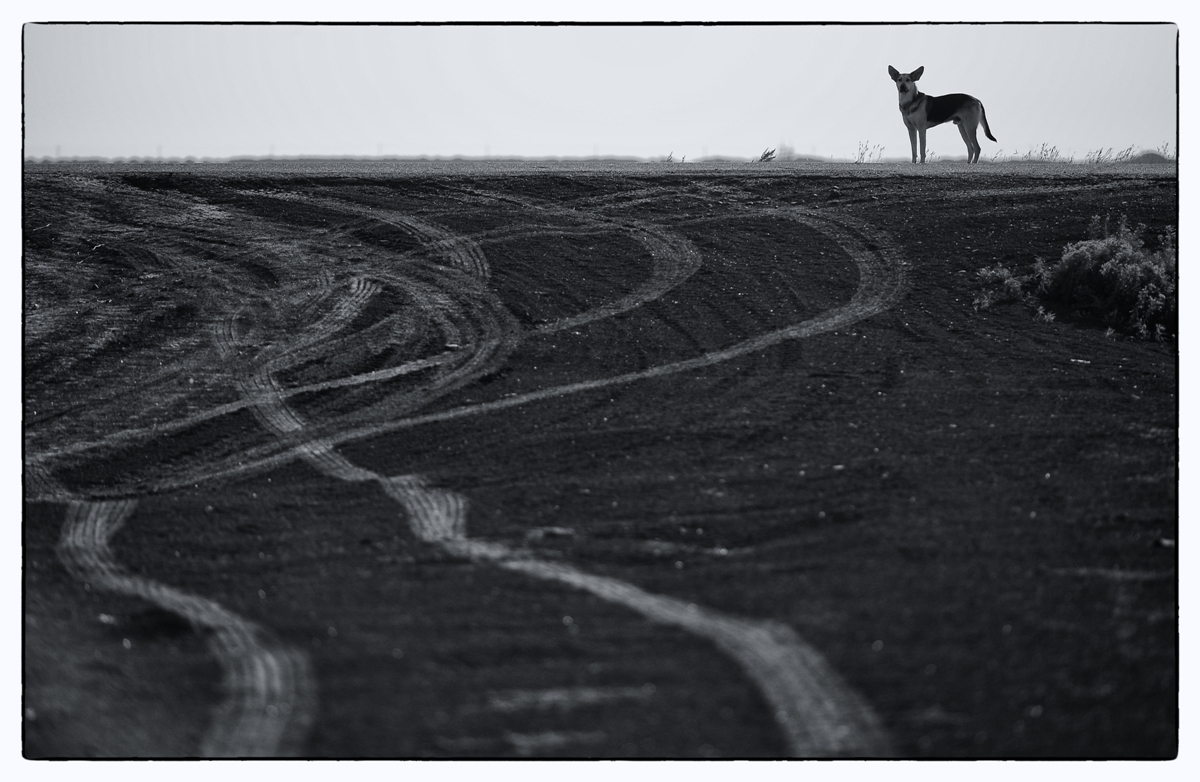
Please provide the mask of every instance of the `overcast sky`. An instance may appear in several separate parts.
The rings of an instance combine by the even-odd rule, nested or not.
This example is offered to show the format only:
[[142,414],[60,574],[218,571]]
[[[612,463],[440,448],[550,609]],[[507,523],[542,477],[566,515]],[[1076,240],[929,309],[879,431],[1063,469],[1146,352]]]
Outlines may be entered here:
[[[887,65],[906,71],[925,66],[920,88],[931,95],[966,91],[982,100],[997,144],[980,137],[984,155],[1022,153],[1046,144],[1079,158],[1099,148],[1176,146],[1176,27],[1172,25],[1058,25],[728,26],[443,26],[27,25],[24,31],[25,156],[193,157],[336,155],[585,157],[597,154],[642,157],[756,156],[767,147],[791,146],[797,154],[848,158],[861,144],[882,145],[884,156],[906,157],[909,147]],[[932,129],[928,147],[939,155],[962,155],[966,151],[954,127]]]

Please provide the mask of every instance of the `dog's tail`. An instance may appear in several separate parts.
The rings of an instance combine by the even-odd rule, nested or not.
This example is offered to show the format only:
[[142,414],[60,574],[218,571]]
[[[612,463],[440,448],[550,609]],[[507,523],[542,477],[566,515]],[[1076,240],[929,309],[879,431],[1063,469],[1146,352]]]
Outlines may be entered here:
[[992,134],[989,127],[986,116],[986,111],[982,103],[980,102],[981,115],[982,125],[987,138],[993,141],[997,141],[995,137]]

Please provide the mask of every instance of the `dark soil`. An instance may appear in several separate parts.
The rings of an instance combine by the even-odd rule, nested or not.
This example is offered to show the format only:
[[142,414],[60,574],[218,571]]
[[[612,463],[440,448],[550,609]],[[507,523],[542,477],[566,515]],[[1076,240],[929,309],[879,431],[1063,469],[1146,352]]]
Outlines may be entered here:
[[[1153,238],[1179,219],[1174,168],[899,167],[573,168],[335,170],[28,165],[24,180],[24,750],[26,758],[195,756],[222,697],[222,675],[201,628],[134,597],[99,590],[72,577],[56,553],[68,500],[138,498],[137,509],[109,546],[126,571],[207,599],[258,625],[272,642],[306,652],[320,701],[300,754],[311,757],[772,757],[787,752],[763,697],[739,666],[706,641],[585,593],[456,556],[412,536],[401,508],[374,484],[339,481],[288,455],[299,439],[274,434],[243,404],[242,377],[275,356],[291,410],[351,462],[384,475],[416,474],[469,500],[468,534],[738,617],[773,620],[795,629],[873,706],[902,756],[936,758],[1172,758],[1178,751],[1178,354],[1175,344],[1140,341],[1086,321],[1044,320],[1022,303],[977,310],[978,270],[1002,262],[1020,274],[1086,236],[1092,216],[1125,215]],[[905,262],[891,306],[878,315],[707,365],[569,392],[554,390],[695,358],[816,317],[851,300],[862,280],[845,247],[781,209],[801,206],[886,236]],[[309,346],[279,347],[310,330],[365,276],[379,288],[359,312]],[[511,706],[515,692],[607,687],[621,697],[574,706]],[[485,282],[454,265],[474,256],[403,221],[409,218],[477,243],[490,270]],[[356,386],[330,383],[424,357],[459,362]],[[593,320],[556,326],[615,301],[636,302]],[[441,411],[443,419],[390,429],[388,423]],[[232,332],[237,350],[218,350],[220,329]],[[695,268],[675,248],[691,243]]]

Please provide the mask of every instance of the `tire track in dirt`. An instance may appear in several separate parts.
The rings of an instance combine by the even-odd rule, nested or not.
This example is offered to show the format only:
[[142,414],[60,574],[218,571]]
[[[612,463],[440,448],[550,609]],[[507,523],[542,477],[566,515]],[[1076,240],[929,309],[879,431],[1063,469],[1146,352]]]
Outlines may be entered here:
[[[892,753],[888,736],[870,706],[841,680],[820,654],[806,644],[791,628],[778,623],[731,618],[674,598],[648,593],[623,581],[589,574],[568,565],[539,561],[527,553],[516,553],[503,544],[466,538],[466,499],[452,492],[428,489],[417,475],[381,481],[385,491],[404,507],[415,536],[473,561],[484,561],[537,578],[560,582],[637,611],[651,621],[684,629],[713,643],[742,666],[770,702],[791,752],[795,757],[883,757]],[[701,361],[714,363],[775,342],[845,325],[881,311],[899,296],[902,288],[902,261],[886,238],[856,220],[853,230],[804,210],[771,210],[798,221],[836,241],[860,267],[860,284],[855,296],[837,317],[808,320],[809,328],[784,329],[767,337],[741,343],[733,349],[707,354]],[[880,264],[870,251],[882,247],[893,256]],[[694,362],[680,362],[670,372],[699,365]],[[853,231],[871,238],[864,243]],[[654,370],[635,375],[650,377]]]
[[[622,222],[563,207],[557,207],[507,194],[502,195],[467,187],[459,187],[459,191],[486,201],[511,203],[526,209],[582,222],[591,230],[602,231],[620,230],[631,235],[648,249],[654,261],[649,279],[630,294],[600,307],[571,317],[535,326],[537,332],[550,333],[580,326],[634,309],[659,297],[691,276],[701,265],[700,254],[690,242],[647,223],[632,221]],[[555,228],[532,231],[526,228],[508,228],[484,233],[469,239],[400,213],[316,196],[287,193],[262,193],[285,200],[310,202],[331,210],[367,217],[406,231],[425,244],[422,251],[433,249],[445,253],[449,264],[483,281],[491,275],[478,241],[483,239],[565,233],[567,229]],[[642,200],[648,200],[662,188],[647,188]]]
[[[87,332],[106,330],[117,337],[104,349],[112,352],[95,360],[94,351],[67,333],[47,337],[51,352],[93,362],[63,377],[60,388],[79,391],[55,394],[58,404],[27,423],[27,457],[41,458],[42,443],[75,444],[100,432],[112,432],[114,421],[124,421],[127,428],[153,430],[158,422],[196,411],[197,390],[188,375],[213,377],[214,354],[204,329],[198,327],[217,300],[263,302],[267,298],[247,282],[259,282],[272,271],[254,263],[257,273],[245,274],[238,257],[283,236],[252,216],[237,225],[192,216],[209,208],[194,195],[124,184],[121,177],[108,177],[82,200],[73,192],[56,192],[63,220],[55,245],[30,255],[29,262],[36,270],[51,262],[66,263],[66,280],[97,279],[84,296],[71,295],[66,288],[49,309],[43,295],[41,307],[66,314],[72,323],[92,323]],[[57,385],[56,374],[39,365],[30,381],[38,387]],[[208,302],[195,301],[186,285],[198,283]],[[64,244],[69,250],[82,243],[81,251],[64,257]],[[310,275],[306,293],[319,288]],[[27,352],[34,340],[27,334]],[[131,408],[131,399],[144,402]]]
[[[309,426],[283,401],[290,394],[278,384],[273,372],[289,367],[298,357],[319,353],[331,338],[352,321],[379,287],[356,280],[350,295],[293,342],[259,357],[259,366],[238,381],[245,402],[268,430],[284,442],[298,435],[311,435],[280,453],[246,461],[246,452],[220,470],[188,475],[182,483],[259,471],[299,457],[329,476],[348,481],[376,481],[405,509],[415,536],[457,555],[578,588],[637,611],[651,621],[679,627],[706,639],[739,662],[768,698],[793,754],[800,756],[877,755],[889,752],[886,735],[868,706],[789,627],[729,617],[668,597],[647,593],[626,582],[591,575],[568,566],[540,561],[498,543],[467,538],[465,530],[466,499],[454,493],[428,489],[418,475],[387,478],[353,464],[335,451],[338,444],[420,424],[499,410],[544,399],[708,366],[779,343],[837,328],[881,311],[899,295],[903,279],[902,264],[886,240],[868,227],[811,210],[783,208],[768,210],[793,219],[829,237],[842,246],[860,270],[860,285],[850,302],[811,319],[698,357],[621,375],[546,389],[512,398],[466,406],[439,413],[334,430],[329,437],[314,430],[330,430],[330,425]],[[610,316],[656,298],[692,273],[700,260],[689,244],[656,229],[604,219],[604,223],[638,235],[656,260],[650,283],[629,296],[591,312],[593,319]],[[223,355],[232,356],[239,346],[236,311],[216,328],[214,338]],[[459,339],[453,321],[477,328],[488,319],[476,312],[443,318],[440,323],[450,339]],[[423,395],[428,400],[454,384],[454,373],[431,380]],[[418,237],[451,248],[463,246],[434,231]],[[434,296],[433,310],[445,314],[447,301]],[[456,379],[469,382],[477,373],[469,372]],[[480,363],[498,366],[495,355]],[[397,220],[390,224],[407,228],[409,221]]]
[[[466,537],[466,498],[452,492],[428,489],[419,475],[387,478],[355,465],[336,452],[328,438],[303,443],[296,454],[326,474],[346,481],[376,481],[405,509],[413,534],[419,539],[439,546],[449,553],[542,579],[562,583],[634,610],[653,622],[678,627],[708,640],[739,663],[767,698],[794,757],[883,756],[891,752],[886,734],[870,707],[840,679],[834,670],[791,629],[781,624],[728,617],[673,598],[649,593],[623,581],[588,574],[570,566],[538,560],[527,554],[517,554],[503,544]],[[811,319],[803,329],[795,327],[690,361],[633,374],[645,378],[715,362],[781,341],[844,325],[879,311],[898,293],[899,281],[891,283],[864,243],[847,228],[807,213],[788,210],[781,212],[829,236],[846,250],[860,268],[860,286],[853,299],[834,316]],[[279,435],[301,431],[305,426],[286,404],[274,379],[266,369],[245,384],[246,395],[269,400],[258,406],[264,423]]]
[[[765,211],[792,219],[822,233],[840,244],[857,266],[860,276],[859,286],[849,302],[800,323],[778,329],[696,357],[658,365],[643,370],[556,386],[501,399],[461,406],[438,412],[347,428],[327,435],[328,441],[335,445],[369,438],[423,425],[505,410],[540,401],[699,369],[763,350],[785,341],[804,338],[841,328],[884,311],[903,295],[905,281],[904,262],[898,250],[886,236],[855,218],[800,207],[777,207]],[[283,452],[262,456],[247,455],[238,465],[203,475],[203,479],[237,476],[274,468],[300,456],[299,446]]]
[[[88,492],[95,498],[122,496],[145,491],[165,491],[218,477],[244,473],[244,467],[294,448],[298,458],[311,451],[311,443],[361,422],[395,419],[423,406],[439,396],[466,385],[501,366],[519,341],[520,328],[497,298],[455,270],[443,267],[441,274],[426,266],[409,270],[412,274],[386,273],[375,275],[383,281],[361,280],[352,283],[351,295],[338,301],[332,312],[306,327],[302,326],[284,334],[263,334],[258,320],[243,317],[247,306],[240,307],[215,324],[211,335],[221,357],[229,365],[243,398],[221,408],[224,413],[245,409],[270,417],[267,429],[277,436],[256,447],[247,442],[231,454],[168,477],[157,476],[125,482],[122,486],[95,487]],[[442,334],[442,341],[457,346],[439,354],[348,378],[336,378],[287,390],[253,375],[280,372],[302,362],[336,355],[337,340],[352,340],[356,332],[345,330],[382,286],[406,291],[410,300]],[[433,370],[433,375],[414,388],[401,388],[340,415],[328,415],[299,427],[296,420],[286,424],[273,400],[314,390],[331,391],[390,381],[421,369]],[[111,443],[136,439],[140,432],[116,432]],[[87,450],[89,446],[66,446],[54,455]],[[210,411],[189,418],[193,421],[216,416]],[[186,427],[183,422],[169,425],[175,432]],[[165,434],[163,428],[149,427],[151,433]]]
[[701,265],[700,255],[693,244],[684,239],[640,225],[627,230],[649,250],[654,261],[649,280],[633,292],[606,305],[573,316],[537,326],[536,331],[543,333],[552,333],[580,326],[630,311],[646,303],[657,299],[690,277]]
[[[654,260],[650,279],[641,289],[599,308],[535,327],[539,333],[554,333],[628,311],[660,296],[690,276],[700,265],[699,254],[691,243],[663,231],[644,226],[635,227],[616,225],[646,246]],[[316,203],[328,209],[368,217],[407,231],[428,244],[419,252],[431,249],[446,253],[449,264],[484,277],[490,273],[477,241],[466,240],[440,228],[391,211],[356,208],[336,200],[289,193],[254,191],[255,196],[268,196],[282,201]],[[244,396],[238,400],[169,421],[114,432],[94,440],[76,442],[25,455],[28,461],[41,464],[60,458],[175,433],[208,421],[250,408],[270,400]],[[275,371],[306,360],[320,358],[329,352],[331,335],[350,321],[359,310],[353,297],[337,305],[343,310],[325,314],[309,339],[276,353],[269,366]],[[434,356],[398,366],[280,390],[284,398],[388,380],[417,371],[454,363],[453,356]],[[544,211],[588,221],[576,231],[564,226],[541,229],[518,226],[480,233],[475,238],[480,241],[545,235],[590,234],[613,231],[615,221],[590,219],[572,209],[542,207]],[[428,286],[417,286],[412,278],[388,275],[387,282],[409,290],[416,302],[437,302],[444,296]],[[330,299],[334,285],[326,278],[316,298],[306,304],[303,311],[312,312]],[[357,278],[354,283],[359,294],[378,294],[378,282]],[[642,202],[666,191],[660,187],[636,190]],[[443,305],[429,308],[448,327],[444,313],[451,309]],[[454,328],[447,328],[448,339],[464,339]],[[354,333],[342,339],[354,339]]]
[[468,187],[460,187],[460,191],[487,201],[512,203],[525,209],[582,222],[593,227],[621,231],[630,235],[648,249],[653,260],[649,278],[629,294],[602,306],[573,316],[536,326],[536,330],[543,333],[551,333],[580,326],[627,312],[656,299],[688,279],[701,267],[701,257],[694,245],[685,239],[647,223],[632,220],[622,221],[578,211],[568,207],[555,206],[507,194],[503,195]]
[[482,250],[474,240],[410,216],[390,210],[383,210],[347,201],[305,194],[262,191],[255,191],[254,196],[264,196],[287,201],[299,201],[314,204],[333,211],[364,217],[402,230],[424,243],[424,250],[437,250],[449,266],[456,268],[477,279],[486,280],[490,275],[490,270]]
[[[294,754],[312,718],[316,698],[306,656],[296,650],[270,648],[257,640],[258,628],[210,601],[193,597],[148,580],[124,575],[113,562],[106,543],[137,505],[134,500],[90,502],[71,501],[59,555],[74,574],[100,587],[145,599],[188,620],[195,626],[214,631],[209,642],[224,672],[227,695],[200,750],[204,757],[252,757]],[[350,295],[335,301],[332,308],[279,350],[267,350],[268,358],[256,371],[238,381],[249,402],[221,406],[220,415],[249,406],[267,428],[281,434],[303,430],[304,424],[282,401],[282,391],[271,371],[302,359],[352,322],[380,289],[378,282],[359,276],[350,283]],[[319,441],[303,443],[307,459],[323,472],[345,480],[363,480],[373,475],[357,469]],[[249,341],[238,335],[238,317],[246,310],[245,304],[215,326],[213,337],[221,355],[229,359],[256,341],[257,329],[251,324]],[[343,387],[393,377],[440,363],[425,361],[291,390],[290,394]],[[39,492],[63,500],[68,494],[44,465],[34,463],[27,472]],[[121,439],[130,439],[134,434],[126,431]],[[211,413],[190,418],[210,418]],[[320,298],[329,299],[327,290]]]
[[[303,348],[319,345],[353,320],[379,289],[377,284],[356,277],[351,287],[350,295],[336,303],[329,316],[320,319],[296,340],[296,346],[285,345],[277,355],[271,357],[247,375],[236,379],[245,400],[254,400],[251,409],[265,429],[277,436],[285,436],[304,430],[305,424],[285,401],[285,396],[272,370],[287,367],[286,359],[301,353]],[[317,439],[304,442],[299,446],[302,458],[323,472],[343,480],[358,481],[372,478],[372,474],[358,469],[334,452],[328,442]],[[222,356],[231,356],[236,353],[239,343],[236,327],[239,309],[221,322],[214,332],[214,339]]]
[[[383,209],[330,198],[294,193],[263,193],[282,200],[307,203],[399,228],[423,243],[419,254],[437,256],[433,270],[423,265],[378,270],[375,276],[390,287],[407,293],[409,299],[441,333],[445,344],[452,352],[403,363],[400,368],[392,368],[306,386],[307,392],[356,386],[391,379],[426,367],[436,370],[435,377],[413,392],[389,395],[385,400],[354,410],[352,417],[372,419],[392,417],[427,403],[432,399],[464,385],[501,365],[519,340],[519,329],[503,305],[483,285],[491,273],[482,250],[474,240],[394,210]],[[268,372],[287,370],[301,361],[325,358],[332,353],[332,331],[317,330],[304,344],[278,353],[262,368]],[[358,334],[348,333],[340,338],[351,342]],[[465,275],[465,280],[446,273],[447,269]],[[297,392],[276,390],[291,397]],[[270,405],[271,394],[263,400]]]
[[[272,350],[266,367],[273,368],[284,366],[287,359],[315,346],[319,347],[335,334],[350,324],[381,289],[378,282],[363,276],[356,276],[351,280],[349,296],[337,300],[329,311],[303,330],[301,338],[288,342],[281,348]],[[238,341],[233,330],[236,318],[243,311],[244,307],[234,311],[233,316],[222,323],[223,331],[219,332],[218,345],[221,350],[229,351]]]
[[[440,330],[447,345],[466,343],[467,350],[407,362],[397,367],[304,386],[305,391],[329,390],[395,378],[425,368],[449,368],[432,379],[415,394],[419,405],[500,365],[516,341],[515,325],[496,315],[503,305],[489,299],[482,302],[462,294],[453,275],[424,279],[420,269],[411,269],[409,274],[389,273],[383,279],[405,292]],[[305,430],[307,425],[283,400],[302,391],[281,388],[275,373],[330,352],[330,341],[353,321],[381,289],[380,283],[363,277],[354,278],[350,296],[340,299],[329,314],[274,348],[256,368],[237,381],[243,394],[242,405],[250,407],[265,427],[279,438]],[[287,193],[263,193],[277,199],[310,203],[335,211],[365,217],[406,231],[423,244],[422,250],[440,255],[440,265],[482,281],[490,275],[486,259],[475,241],[409,216],[327,198]],[[332,444],[318,438],[298,444],[302,458],[328,473],[347,480],[366,480],[369,476],[332,451]],[[222,355],[232,358],[241,343],[235,327],[240,310],[236,310],[214,329],[214,338]],[[394,414],[398,408],[395,398],[372,406],[368,412]]]
[[[156,425],[122,430],[92,441],[79,442],[26,455],[26,465],[41,465],[56,458],[78,454],[100,448],[110,448],[136,441],[176,433],[208,421],[251,408],[262,403],[268,403],[276,396],[283,399],[293,396],[369,384],[388,380],[440,366],[449,362],[449,357],[435,356],[387,368],[304,385],[281,388],[264,397],[256,396],[245,396],[236,401],[217,406],[186,417]],[[40,489],[36,496],[49,498],[53,496]]]
[[852,690],[816,650],[807,645],[791,628],[777,622],[731,617],[673,597],[650,593],[622,580],[590,574],[566,564],[546,562],[498,543],[466,537],[467,501],[455,492],[427,488],[422,478],[411,475],[379,480],[385,491],[404,507],[412,531],[420,540],[437,545],[453,555],[576,588],[632,610],[655,623],[679,628],[711,642],[740,665],[765,695],[793,757],[885,757],[892,753],[888,736],[870,706]]
[[[391,288],[406,291],[429,325],[440,334],[440,342],[446,345],[442,352],[401,364],[405,371],[386,369],[370,373],[370,380],[383,381],[410,374],[407,368],[427,367],[432,370],[417,385],[390,391],[375,401],[357,402],[348,412],[334,413],[335,408],[344,407],[345,403],[333,400],[316,409],[315,421],[307,422],[308,431],[319,437],[362,421],[389,420],[423,407],[438,397],[472,382],[481,376],[500,368],[519,341],[520,328],[495,297],[484,292],[482,288],[467,286],[459,275],[452,273],[443,279],[419,280],[416,275],[404,277],[397,275],[387,278]],[[314,341],[303,351],[288,351],[290,362],[270,359],[257,371],[275,372],[287,370],[301,361],[324,358],[334,354],[338,345],[328,334],[325,342]],[[366,385],[332,380],[328,389]],[[278,451],[288,443],[284,440],[265,449]],[[347,332],[339,340],[352,341],[355,333]],[[255,389],[244,391],[254,397]]]
[[100,589],[139,598],[185,619],[197,628],[210,631],[209,646],[223,672],[226,695],[201,746],[200,755],[207,758],[273,757],[297,754],[315,712],[316,688],[307,657],[301,651],[261,641],[262,629],[210,600],[190,595],[160,583],[124,572],[113,558],[108,542],[136,509],[137,499],[109,501],[68,501],[66,518],[57,551],[62,563],[76,579]]
[[[429,424],[500,411],[541,401],[699,369],[753,353],[789,340],[800,339],[839,329],[888,309],[903,293],[905,282],[904,259],[889,238],[860,220],[822,210],[784,206],[763,208],[762,212],[790,218],[828,236],[843,247],[859,271],[860,283],[850,301],[800,323],[787,326],[693,358],[658,365],[642,370],[542,389],[505,398],[456,407],[434,413],[387,418],[356,425],[340,425],[336,422],[308,426],[312,438],[335,446]],[[206,465],[184,475],[153,480],[135,487],[143,491],[169,491],[204,481],[233,478],[266,471],[305,456],[309,447],[302,442],[290,443],[283,441],[247,449],[216,464]],[[473,355],[471,371],[458,373],[456,389],[498,364]],[[433,383],[422,401],[426,402],[453,387],[440,385],[440,381]],[[398,413],[401,406],[393,404],[378,413]],[[127,495],[129,486],[112,492]],[[747,213],[761,211],[748,204]],[[103,497],[104,490],[99,488],[92,493]]]

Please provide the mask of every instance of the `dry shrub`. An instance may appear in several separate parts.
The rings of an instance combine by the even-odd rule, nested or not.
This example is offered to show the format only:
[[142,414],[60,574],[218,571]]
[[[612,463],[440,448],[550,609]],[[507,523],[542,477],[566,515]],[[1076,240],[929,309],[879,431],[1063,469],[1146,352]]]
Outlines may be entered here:
[[1024,289],[1029,281],[1028,277],[1018,277],[1008,268],[999,263],[994,266],[981,269],[977,272],[983,290],[974,300],[975,309],[986,309],[995,304],[1026,300],[1027,296]]
[[1177,334],[1177,260],[1175,230],[1170,226],[1159,239],[1160,247],[1155,253],[1147,249],[1142,238],[1146,226],[1129,227],[1125,218],[1121,216],[1115,231],[1110,230],[1109,220],[1092,219],[1089,230],[1090,238],[1067,246],[1058,262],[1050,265],[1039,259],[1033,268],[1039,294],[1044,298],[1063,304],[1079,316],[1096,318],[1109,325],[1129,330],[1144,338],[1165,339]]
[[1048,321],[1054,318],[1034,299],[1034,295],[1079,318],[1099,320],[1109,326],[1141,337],[1162,340],[1173,338],[1177,333],[1177,253],[1174,227],[1168,227],[1159,240],[1159,250],[1151,252],[1142,239],[1146,226],[1130,228],[1125,218],[1121,217],[1114,232],[1108,221],[1095,217],[1091,222],[1088,239],[1067,245],[1059,261],[1050,264],[1038,257],[1030,275],[1020,276],[1001,264],[978,270],[981,292],[973,299],[976,309],[985,309],[998,303],[1021,302],[1037,308],[1039,318]]

